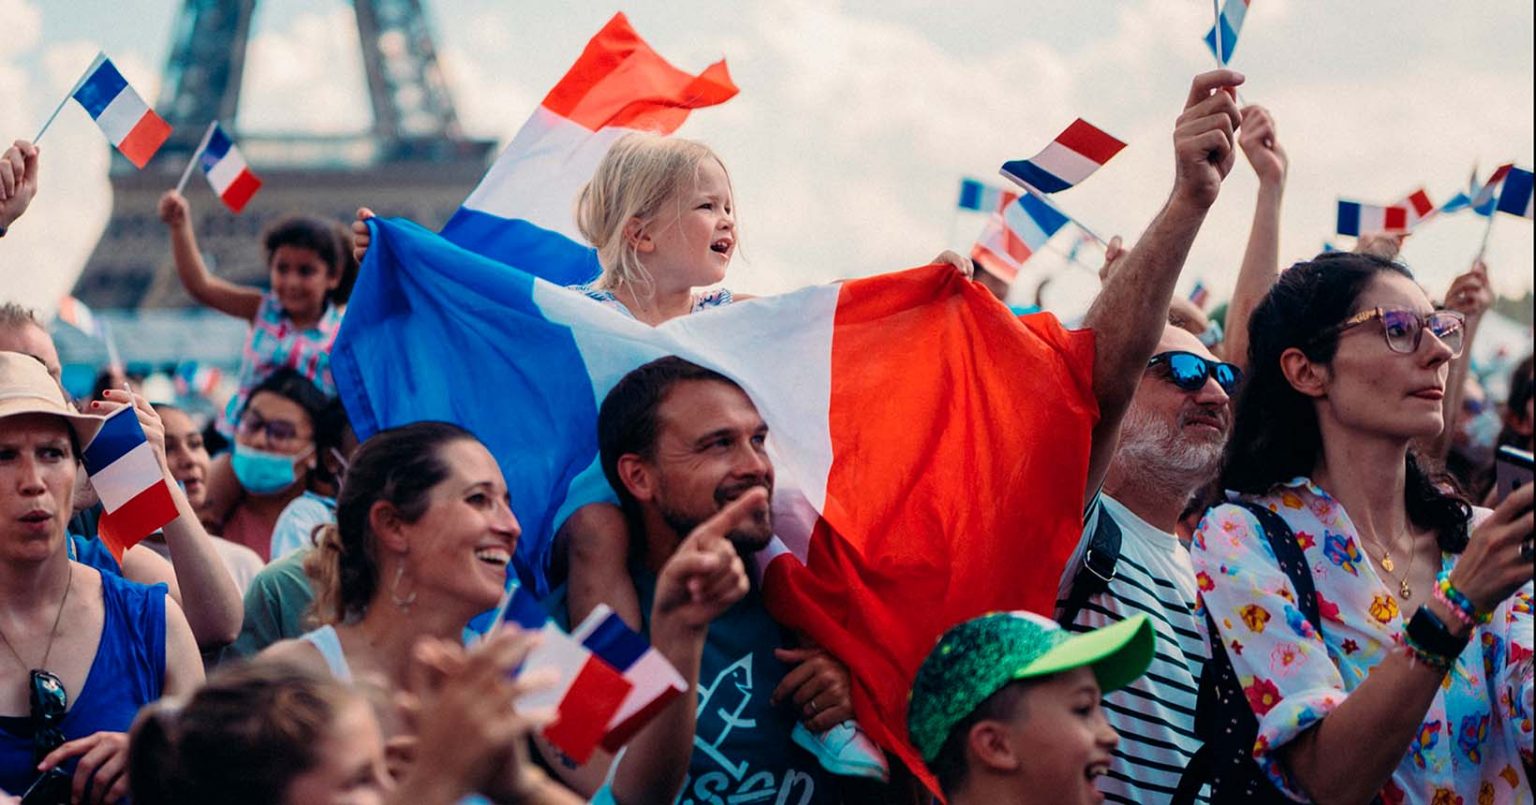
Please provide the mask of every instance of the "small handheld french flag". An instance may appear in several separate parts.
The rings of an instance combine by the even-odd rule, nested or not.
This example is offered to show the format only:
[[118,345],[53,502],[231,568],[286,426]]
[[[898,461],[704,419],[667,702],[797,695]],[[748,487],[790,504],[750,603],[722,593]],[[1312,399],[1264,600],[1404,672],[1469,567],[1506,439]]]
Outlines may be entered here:
[[1504,178],[1504,182],[1496,210],[1525,218],[1533,218],[1533,172],[1512,167]]
[[105,510],[98,527],[98,533],[120,563],[124,551],[177,517],[178,513],[164,474],[131,404],[120,408],[107,417],[98,433],[83,450],[82,461]]
[[1416,227],[1434,213],[1436,209],[1425,188],[1420,188],[1393,206],[1401,206],[1407,208],[1408,212],[1407,225],[1410,229]]
[[630,629],[618,615],[605,605],[600,604],[570,636],[620,672],[633,686],[624,701],[607,726],[607,734],[601,745],[609,753],[615,753],[658,713],[688,689],[687,682],[665,657],[642,636]]
[[1054,193],[1073,187],[1084,180],[1125,147],[1124,143],[1081,119],[1077,119],[1041,152],[1028,159],[1006,162],[1001,169],[1001,174],[1027,189],[1043,193]]
[[99,53],[71,95],[96,122],[106,136],[131,163],[142,169],[170,135],[172,127],[149,107],[104,54]]
[[1016,193],[992,186],[972,178],[962,178],[958,205],[959,209],[988,213],[996,212],[1017,197]]
[[1226,66],[1231,60],[1249,5],[1249,0],[1226,0],[1222,7],[1216,23],[1205,36],[1204,40],[1208,47],[1217,58],[1221,66]]
[[1043,247],[1070,219],[1040,196],[1027,193],[1009,204],[991,219],[972,249],[972,258],[984,269],[1009,283],[1016,278],[1023,263]]
[[199,164],[213,190],[230,210],[239,214],[263,183],[252,173],[245,159],[232,140],[216,120],[211,125],[199,158]]
[[578,765],[586,762],[609,735],[609,727],[621,711],[635,686],[610,664],[552,622],[533,594],[521,585],[514,585],[509,591],[503,620],[515,623],[525,630],[541,633],[543,639],[524,661],[523,670],[551,669],[559,676],[553,685],[521,697],[514,706],[522,713],[539,709],[554,709],[556,718],[544,727],[542,734],[552,745]]
[[1363,234],[1384,233],[1403,233],[1409,231],[1410,208],[1402,205],[1384,206],[1367,205],[1351,201],[1339,200],[1338,205],[1336,233],[1358,237]]

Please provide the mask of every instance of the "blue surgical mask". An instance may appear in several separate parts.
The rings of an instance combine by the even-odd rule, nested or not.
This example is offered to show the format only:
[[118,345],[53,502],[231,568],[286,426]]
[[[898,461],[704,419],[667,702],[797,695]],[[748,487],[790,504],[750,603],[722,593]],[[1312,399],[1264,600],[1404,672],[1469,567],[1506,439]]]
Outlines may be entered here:
[[296,455],[274,453],[245,446],[237,442],[234,446],[231,459],[231,466],[241,486],[248,492],[255,495],[275,494],[291,487],[297,480],[295,465],[306,454]]

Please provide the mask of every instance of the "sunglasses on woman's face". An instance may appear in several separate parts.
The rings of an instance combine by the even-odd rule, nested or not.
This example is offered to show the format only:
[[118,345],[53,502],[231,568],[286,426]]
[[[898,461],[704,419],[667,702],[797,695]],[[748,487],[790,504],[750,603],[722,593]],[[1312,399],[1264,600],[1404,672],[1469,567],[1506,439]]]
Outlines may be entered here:
[[1390,351],[1402,354],[1413,354],[1419,349],[1423,334],[1427,330],[1432,333],[1451,350],[1453,358],[1460,356],[1463,347],[1465,328],[1465,316],[1458,311],[1442,310],[1424,314],[1409,310],[1376,307],[1358,313],[1327,331],[1323,335],[1335,333],[1339,334],[1377,319],[1381,319],[1384,338]]
[[1185,392],[1196,392],[1203,388],[1210,379],[1214,378],[1223,391],[1230,396],[1235,394],[1244,375],[1237,366],[1213,360],[1186,351],[1170,351],[1154,355],[1147,363],[1148,368],[1160,366],[1166,367],[1164,378]]
[[247,412],[238,421],[237,434],[253,440],[265,432],[270,443],[276,445],[288,444],[300,438],[299,426],[290,421],[279,419],[266,420],[254,412]]

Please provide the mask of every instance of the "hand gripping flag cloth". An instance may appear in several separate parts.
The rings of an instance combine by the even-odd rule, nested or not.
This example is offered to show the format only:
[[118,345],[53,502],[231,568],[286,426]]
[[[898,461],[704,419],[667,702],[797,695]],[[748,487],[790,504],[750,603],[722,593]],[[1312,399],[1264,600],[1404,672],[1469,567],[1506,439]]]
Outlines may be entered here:
[[1082,119],[1077,119],[1041,152],[1028,159],[1006,162],[1001,169],[1001,174],[1028,189],[1043,193],[1054,193],[1070,188],[1084,180],[1125,147],[1125,144]]
[[1222,67],[1230,63],[1249,5],[1249,0],[1226,0],[1219,13],[1217,22],[1203,38],[1207,46],[1218,59]]
[[1015,279],[1023,263],[1045,246],[1052,236],[1070,220],[1041,196],[1027,193],[1012,200],[990,220],[972,249],[971,257],[987,271],[1010,283]]
[[218,123],[213,123],[198,161],[212,189],[232,212],[238,214],[263,183],[250,170],[243,156],[232,140]]
[[106,136],[133,165],[142,169],[170,135],[172,128],[150,108],[127,82],[109,58],[99,53],[71,95],[96,122]]
[[624,135],[638,131],[671,134],[685,121],[691,110],[723,103],[738,93],[722,60],[695,76],[670,65],[639,36],[620,12],[590,41],[574,65],[552,89],[441,232],[444,237],[462,247],[562,285],[586,283],[600,272],[595,252],[580,235],[573,216],[574,201],[611,145]]
[[82,452],[82,462],[105,510],[98,527],[98,533],[120,564],[125,550],[177,517],[178,513],[167,482],[152,447],[148,442],[132,405],[121,407],[106,418],[97,434]]
[[577,478],[595,465],[597,407],[608,391],[628,370],[671,353],[724,373],[741,384],[773,431],[767,446],[776,470],[775,544],[758,557],[765,600],[779,621],[835,653],[852,671],[856,714],[871,737],[917,770],[923,767],[904,730],[906,698],[917,667],[946,627],[988,611],[1022,609],[1049,614],[1063,566],[1079,538],[1091,432],[1097,417],[1092,333],[1066,330],[1048,313],[1018,318],[950,267],[933,266],[741,302],[648,327],[579,294],[465,251],[407,221],[374,220],[373,239],[332,356],[338,387],[359,437],[421,418],[451,421],[477,434],[500,461],[524,532],[515,556],[519,574],[541,584],[557,511],[602,498]]

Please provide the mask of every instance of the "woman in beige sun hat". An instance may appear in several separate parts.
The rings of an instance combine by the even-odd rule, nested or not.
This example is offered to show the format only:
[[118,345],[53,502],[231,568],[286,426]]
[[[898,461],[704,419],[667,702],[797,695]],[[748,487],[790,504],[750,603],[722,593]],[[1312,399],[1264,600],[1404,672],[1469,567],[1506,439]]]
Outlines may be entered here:
[[57,793],[37,801],[67,801],[72,791],[78,802],[116,801],[126,794],[126,732],[139,708],[164,694],[190,691],[203,677],[194,637],[181,611],[162,586],[145,587],[71,561],[66,552],[66,533],[81,451],[100,427],[102,418],[76,413],[42,363],[26,354],[0,351],[0,790],[18,793],[50,787]]

